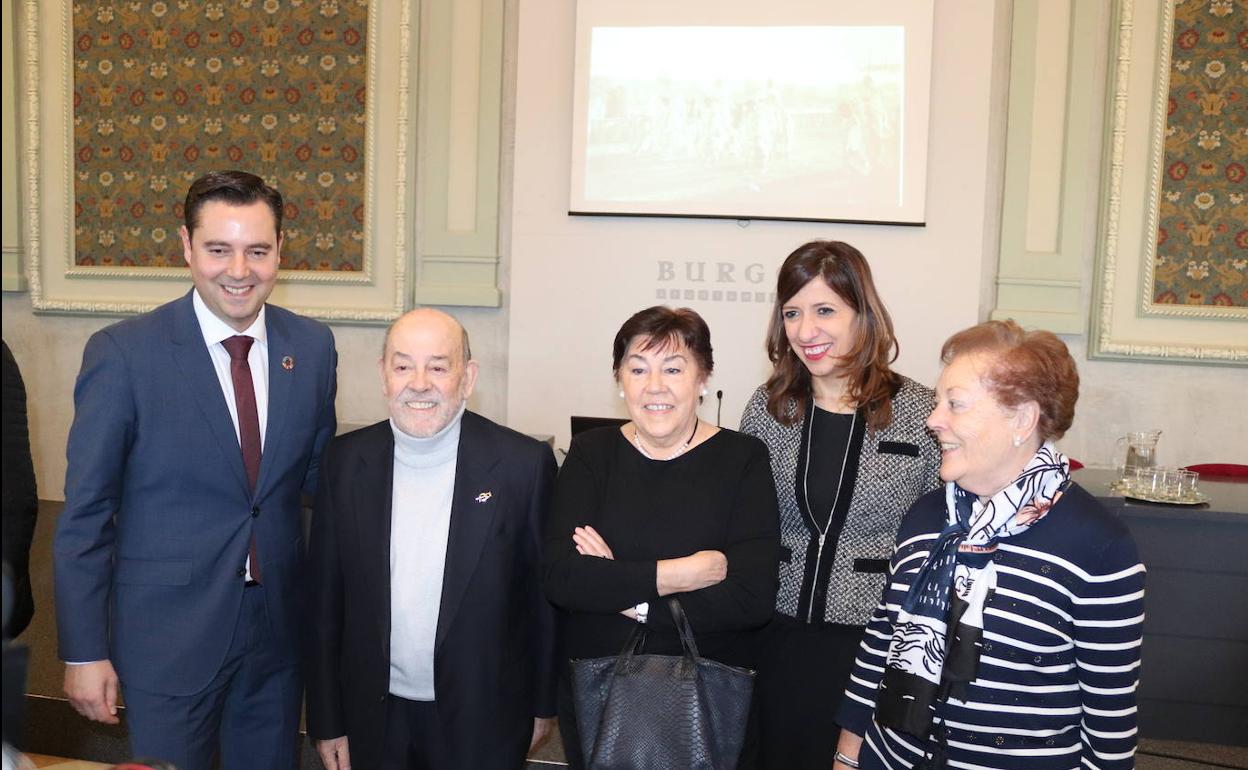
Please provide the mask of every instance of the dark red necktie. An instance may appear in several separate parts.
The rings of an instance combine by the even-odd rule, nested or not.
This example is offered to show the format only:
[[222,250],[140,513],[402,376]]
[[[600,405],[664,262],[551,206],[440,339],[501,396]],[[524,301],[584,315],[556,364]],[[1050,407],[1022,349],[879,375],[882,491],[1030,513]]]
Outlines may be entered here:
[[[254,387],[248,359],[248,353],[254,341],[252,337],[239,335],[225,339],[222,343],[231,358],[231,372],[236,404],[241,450],[250,490],[254,493],[259,472],[261,459],[261,444],[258,413]],[[254,532],[250,541],[249,553],[251,578],[259,583],[260,577]]]

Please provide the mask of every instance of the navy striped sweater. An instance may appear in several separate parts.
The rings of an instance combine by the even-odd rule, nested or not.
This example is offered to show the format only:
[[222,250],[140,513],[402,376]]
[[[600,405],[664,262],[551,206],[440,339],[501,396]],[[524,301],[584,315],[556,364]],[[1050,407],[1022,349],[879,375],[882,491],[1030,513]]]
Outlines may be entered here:
[[[1072,484],[1046,517],[1024,533],[1001,542],[995,557],[998,587],[986,606],[982,649],[977,679],[968,687],[966,701],[949,700],[937,707],[935,732],[946,726],[948,767],[968,769],[1007,768],[1022,770],[1126,770],[1133,767],[1136,742],[1136,689],[1140,661],[1145,571],[1128,530],[1080,486]],[[903,520],[890,566],[890,583],[866,631],[837,722],[864,738],[860,759],[862,768],[909,768],[921,761],[928,744],[874,723],[875,695],[899,605],[946,519],[944,489],[920,497]]]

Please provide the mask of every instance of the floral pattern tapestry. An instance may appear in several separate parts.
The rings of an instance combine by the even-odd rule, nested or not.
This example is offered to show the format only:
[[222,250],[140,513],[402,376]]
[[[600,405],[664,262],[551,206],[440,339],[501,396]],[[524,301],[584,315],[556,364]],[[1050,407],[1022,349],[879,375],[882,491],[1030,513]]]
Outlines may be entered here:
[[239,169],[259,174],[285,196],[283,267],[304,270],[360,272],[364,267],[367,0],[239,0],[216,2],[181,0],[74,2],[73,6],[74,262],[79,266],[136,267],[184,267],[179,233],[186,190],[192,180],[210,170]]
[[1156,256],[1153,268],[1153,303],[1248,307],[1248,203],[1245,198],[1248,157],[1248,0],[1176,0],[1172,49]]

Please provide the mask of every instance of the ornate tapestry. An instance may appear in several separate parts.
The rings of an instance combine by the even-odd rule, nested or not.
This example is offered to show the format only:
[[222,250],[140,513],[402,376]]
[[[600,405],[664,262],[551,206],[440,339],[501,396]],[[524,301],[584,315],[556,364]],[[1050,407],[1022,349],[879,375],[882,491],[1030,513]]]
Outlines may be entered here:
[[1245,198],[1248,157],[1248,0],[1177,0],[1175,11],[1164,156],[1152,296],[1154,303],[1248,307],[1248,203]]
[[179,231],[186,188],[193,179],[210,170],[234,168],[254,172],[281,191],[285,200],[283,267],[303,270],[358,271],[364,267],[367,0],[106,1],[73,3],[74,262],[80,266],[143,267],[184,267]]

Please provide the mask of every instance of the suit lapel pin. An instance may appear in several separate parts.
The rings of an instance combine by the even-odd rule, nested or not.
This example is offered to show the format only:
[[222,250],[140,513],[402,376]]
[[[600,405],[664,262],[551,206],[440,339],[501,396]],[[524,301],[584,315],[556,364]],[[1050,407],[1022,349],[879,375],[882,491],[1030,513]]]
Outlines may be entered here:
[[486,491],[479,494],[474,498],[477,503],[484,503],[488,501],[492,496],[492,492]]
[[288,371],[293,370],[294,366],[294,357],[287,355],[282,358],[281,362],[282,368]]

